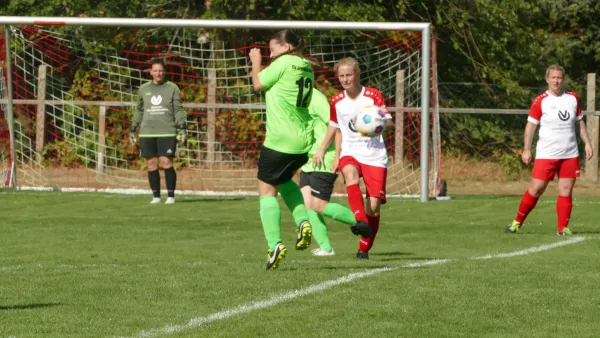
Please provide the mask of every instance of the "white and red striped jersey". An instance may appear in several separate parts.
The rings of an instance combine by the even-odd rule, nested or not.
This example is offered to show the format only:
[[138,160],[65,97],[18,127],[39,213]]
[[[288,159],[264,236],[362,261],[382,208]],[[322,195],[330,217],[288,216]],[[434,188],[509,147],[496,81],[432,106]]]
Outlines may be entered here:
[[536,148],[536,159],[559,159],[574,158],[579,156],[578,148],[576,138],[576,130],[577,122],[583,118],[579,100],[575,93],[569,91],[563,92],[560,96],[556,96],[548,91],[546,91],[535,98],[531,106],[528,118],[528,121],[534,124],[539,124],[539,137]]
[[[382,94],[377,89],[369,87],[362,87],[362,91],[356,99],[352,99],[348,97],[345,91],[339,93],[332,98],[330,106],[330,125],[340,129],[342,134],[342,141],[340,157],[348,156],[352,156],[360,163],[368,165],[387,168],[388,160],[387,151],[383,139],[381,135],[372,138],[363,136],[355,130],[351,122],[364,106],[374,105],[386,109]],[[386,120],[392,118],[388,111],[385,116]]]

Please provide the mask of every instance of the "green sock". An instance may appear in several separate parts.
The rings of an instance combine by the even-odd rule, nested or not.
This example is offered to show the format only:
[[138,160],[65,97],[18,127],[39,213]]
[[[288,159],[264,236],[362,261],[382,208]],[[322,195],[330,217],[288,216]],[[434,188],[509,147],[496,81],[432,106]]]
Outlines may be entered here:
[[356,219],[355,219],[354,215],[350,209],[340,204],[334,203],[328,203],[323,211],[323,215],[324,215],[337,221],[350,225],[356,223]]
[[281,217],[281,211],[276,197],[272,196],[264,196],[259,198],[260,208],[260,216],[264,231],[268,244],[270,250],[274,250],[276,246],[281,240],[281,231],[280,227]]
[[294,181],[290,180],[280,185],[279,192],[286,205],[291,212],[295,220],[297,226],[299,227],[302,222],[309,219],[306,209],[304,205],[304,200],[301,192],[299,187]]
[[317,242],[320,248],[326,251],[331,251],[332,247],[329,240],[328,235],[328,231],[327,226],[322,216],[313,210],[309,209],[307,211],[312,228],[312,236]]

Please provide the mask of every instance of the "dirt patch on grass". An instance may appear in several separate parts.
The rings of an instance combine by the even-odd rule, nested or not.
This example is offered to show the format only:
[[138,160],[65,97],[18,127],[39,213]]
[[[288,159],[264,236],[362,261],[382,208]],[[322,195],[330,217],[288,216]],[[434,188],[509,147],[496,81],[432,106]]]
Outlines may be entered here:
[[[522,195],[528,187],[530,182],[531,176],[530,170],[525,170],[511,176],[507,175],[506,170],[497,163],[454,158],[444,158],[443,162],[443,166],[442,178],[447,181],[448,189],[448,195],[463,195],[467,194],[482,195],[502,194],[503,195]],[[574,196],[600,196],[600,185],[593,182],[583,173],[581,178],[577,180],[574,191]],[[556,178],[549,186],[545,194],[548,196],[557,196]]]

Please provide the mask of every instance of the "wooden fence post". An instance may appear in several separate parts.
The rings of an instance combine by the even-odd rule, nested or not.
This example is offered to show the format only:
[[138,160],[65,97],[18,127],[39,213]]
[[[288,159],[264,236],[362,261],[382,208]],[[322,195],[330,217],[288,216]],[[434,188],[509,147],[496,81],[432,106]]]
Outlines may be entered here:
[[[212,163],[215,159],[215,148],[216,116],[216,108],[209,108],[207,112],[207,162]],[[216,104],[216,88],[217,84],[216,77],[216,69],[212,68],[208,70],[208,89],[207,102],[209,105]]]
[[98,174],[102,174],[104,169],[105,149],[105,132],[106,110],[106,106],[102,104],[99,108],[99,125],[98,132],[99,136],[98,139],[97,162],[96,169]]
[[43,157],[42,155],[45,144],[46,135],[46,109],[45,105],[46,93],[46,82],[47,66],[43,64],[38,67],[37,96],[37,104],[36,127],[36,158],[37,162],[41,164]]
[[[395,113],[395,140],[394,163],[402,163],[404,166],[404,111],[398,109]],[[396,75],[396,91],[395,96],[396,98],[395,102],[396,108],[400,109],[404,108],[405,77],[405,70],[397,70]]]
[[587,93],[586,97],[587,121],[587,129],[593,149],[593,155],[590,160],[586,160],[585,169],[586,177],[592,180],[592,182],[597,183],[598,179],[598,165],[599,131],[599,116],[594,116],[596,93],[596,73],[588,73],[587,78]]

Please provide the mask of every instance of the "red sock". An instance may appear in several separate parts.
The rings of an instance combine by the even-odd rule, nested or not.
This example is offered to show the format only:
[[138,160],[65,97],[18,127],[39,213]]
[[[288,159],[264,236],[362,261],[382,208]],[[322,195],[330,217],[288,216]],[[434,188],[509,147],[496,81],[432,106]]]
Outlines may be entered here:
[[362,193],[358,184],[347,185],[348,202],[357,222],[366,221],[366,215]]
[[565,227],[568,227],[568,225],[572,209],[572,196],[558,196],[556,207],[557,214],[558,228],[558,232],[562,232]]
[[370,238],[361,237],[359,243],[359,251],[366,252],[370,250],[372,246],[379,228],[380,216],[371,216],[367,215],[367,219],[370,226],[371,227],[372,235]]
[[540,197],[534,197],[527,191],[526,191],[523,196],[521,200],[515,221],[520,222],[522,225],[528,215],[535,206],[539,198]]

